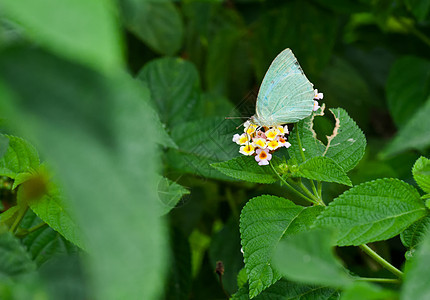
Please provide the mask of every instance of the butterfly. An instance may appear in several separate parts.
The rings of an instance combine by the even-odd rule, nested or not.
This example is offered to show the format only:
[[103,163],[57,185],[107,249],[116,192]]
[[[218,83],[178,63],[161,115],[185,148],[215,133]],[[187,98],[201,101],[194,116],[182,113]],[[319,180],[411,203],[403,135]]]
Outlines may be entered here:
[[284,50],[274,59],[265,75],[257,97],[256,110],[256,114],[250,118],[250,122],[261,127],[271,127],[289,123],[295,123],[311,115],[314,108],[314,102],[315,92],[313,88],[313,84],[308,80],[290,48]]

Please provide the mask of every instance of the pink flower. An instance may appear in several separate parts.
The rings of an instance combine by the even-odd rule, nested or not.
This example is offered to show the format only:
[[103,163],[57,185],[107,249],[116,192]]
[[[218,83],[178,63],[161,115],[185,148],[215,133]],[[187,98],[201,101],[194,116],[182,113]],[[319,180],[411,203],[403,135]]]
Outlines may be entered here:
[[270,160],[271,160],[272,156],[269,152],[268,150],[262,149],[257,149],[256,152],[255,160],[257,161],[259,165],[268,165]]
[[259,138],[266,139],[266,137],[265,132],[264,132],[260,130],[258,130],[255,135],[255,138]]

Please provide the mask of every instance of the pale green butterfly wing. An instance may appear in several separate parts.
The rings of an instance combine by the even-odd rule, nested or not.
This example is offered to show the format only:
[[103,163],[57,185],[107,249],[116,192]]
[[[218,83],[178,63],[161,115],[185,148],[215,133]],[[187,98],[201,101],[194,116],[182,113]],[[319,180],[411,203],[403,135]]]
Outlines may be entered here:
[[267,126],[271,126],[289,123],[294,123],[309,116],[312,113],[314,101],[314,93],[313,86],[306,77],[293,53],[290,49],[284,49],[275,59],[270,66],[264,78],[258,94],[256,109],[257,114],[256,119],[258,125]]

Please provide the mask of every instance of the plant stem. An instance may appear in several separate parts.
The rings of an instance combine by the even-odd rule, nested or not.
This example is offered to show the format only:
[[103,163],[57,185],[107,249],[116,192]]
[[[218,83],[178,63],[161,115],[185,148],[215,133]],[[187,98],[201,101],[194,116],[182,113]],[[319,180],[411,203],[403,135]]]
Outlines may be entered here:
[[400,23],[414,35],[424,43],[428,46],[430,47],[430,38],[426,36],[426,35],[417,29],[414,25],[410,25],[410,24],[404,21],[400,18],[397,18],[397,21]]
[[306,197],[306,196],[299,192],[295,189],[277,172],[272,163],[269,163],[273,171],[284,185],[294,194],[299,197],[314,204],[317,204],[317,202],[316,202],[310,198]]
[[21,208],[19,211],[17,216],[14,222],[10,228],[8,232],[15,233],[18,228],[19,225],[26,213],[28,209],[28,206],[25,206],[25,208]]
[[299,150],[300,154],[302,158],[303,162],[306,161],[306,158],[304,154],[302,145],[301,140],[300,138],[297,124],[293,127],[295,127],[296,134]]
[[[297,124],[293,127],[295,127],[296,134],[299,150],[301,156],[304,163],[306,160],[306,158],[304,154],[303,147],[301,141]],[[313,189],[314,194],[318,200],[318,202],[321,202],[319,198],[320,198],[318,194],[314,183],[313,180],[310,180],[312,191]]]
[[404,273],[392,265],[378,254],[365,244],[359,245],[359,247],[367,254],[372,258],[386,269],[395,275],[400,278],[402,278],[403,274]]
[[388,283],[392,283],[399,284],[401,281],[398,279],[380,278],[370,278],[360,277],[358,278],[353,278],[357,281],[373,282]]
[[319,198],[312,194],[300,180],[299,183],[300,188],[302,189],[304,193],[308,195],[308,197],[309,197],[314,200],[316,204],[320,205],[325,206],[325,203],[320,200]]
[[28,228],[28,233],[26,234],[28,234],[37,230],[45,226],[47,226],[47,223],[43,222],[39,224],[29,229]]
[[321,181],[317,181],[318,193],[320,199],[322,200],[322,183]]

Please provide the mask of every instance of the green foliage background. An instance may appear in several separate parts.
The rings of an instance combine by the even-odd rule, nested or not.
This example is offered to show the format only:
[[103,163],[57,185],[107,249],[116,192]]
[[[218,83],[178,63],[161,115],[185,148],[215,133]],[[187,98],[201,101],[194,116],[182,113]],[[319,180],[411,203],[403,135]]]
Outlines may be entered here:
[[[314,127],[322,143],[306,149],[306,158],[322,153],[337,119],[349,126],[346,130],[358,140],[365,134],[367,140],[366,153],[326,150],[327,156],[309,160],[294,171],[296,176],[327,181],[322,187],[326,204],[354,185],[353,189],[337,199],[317,222],[323,227],[343,217],[342,200],[365,208],[375,198],[357,199],[356,194],[364,193],[375,185],[387,187],[397,202],[388,213],[395,216],[410,209],[417,212],[412,216],[396,219],[396,227],[388,232],[351,237],[346,226],[337,241],[337,254],[352,272],[369,277],[387,276],[388,272],[370,260],[357,248],[348,246],[373,241],[372,247],[399,269],[409,256],[416,255],[423,266],[429,259],[429,237],[422,237],[428,222],[424,204],[416,190],[401,198],[396,181],[408,191],[419,184],[425,193],[429,193],[428,160],[421,158],[414,167],[414,180],[411,170],[419,156],[430,157],[430,1],[396,0],[257,0],[198,1],[92,0],[0,0],[0,113],[1,233],[11,227],[19,216],[24,217],[18,230],[0,235],[0,299],[222,299],[237,292],[235,299],[248,299],[249,292],[274,284],[256,299],[338,299],[338,287],[346,288],[341,298],[397,299],[396,287],[383,291],[379,286],[351,285],[343,266],[326,267],[338,263],[329,247],[330,233],[309,232],[309,236],[299,234],[305,229],[290,222],[299,215],[304,224],[320,213],[316,207],[303,208],[304,201],[279,185],[269,167],[247,166],[256,162],[239,158],[238,147],[231,140],[239,121],[225,120],[226,116],[252,116],[259,85],[271,61],[283,49],[292,48],[309,80],[324,94],[325,116],[315,116]],[[275,253],[284,279],[278,271],[266,267],[266,283],[246,282],[239,224],[241,209],[264,206],[271,198],[280,208],[267,216],[268,222],[277,222],[276,214],[287,211],[289,230],[298,234],[283,242]],[[414,260],[406,277],[401,299],[426,299],[429,293],[422,278],[430,279],[430,272]],[[319,262],[314,267],[318,270],[330,269],[329,278],[299,265],[300,272],[288,272],[295,261],[282,260],[282,253],[314,249],[306,255]],[[218,261],[222,261],[225,269],[221,285],[215,270]],[[281,239],[282,230],[263,237],[262,243]],[[363,228],[381,220],[360,215]],[[294,144],[289,155],[299,161],[299,153]],[[345,144],[348,140],[339,134],[337,142]],[[303,121],[297,125],[304,131],[307,124]],[[278,197],[288,198],[289,202],[280,203]],[[393,238],[416,220],[412,227]],[[310,136],[303,131],[304,144]]]

